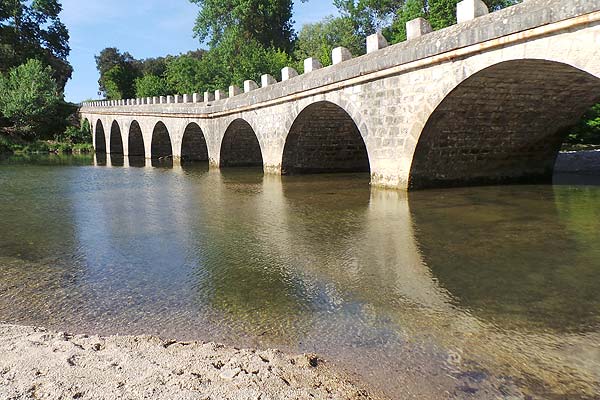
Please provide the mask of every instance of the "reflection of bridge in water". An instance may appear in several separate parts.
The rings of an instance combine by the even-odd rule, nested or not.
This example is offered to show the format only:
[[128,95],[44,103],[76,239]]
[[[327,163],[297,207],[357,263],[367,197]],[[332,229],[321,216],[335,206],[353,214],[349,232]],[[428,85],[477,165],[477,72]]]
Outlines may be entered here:
[[557,152],[569,129],[591,105],[600,100],[600,7],[595,0],[528,0],[518,5],[488,14],[482,0],[464,0],[459,5],[459,24],[430,34],[427,22],[422,19],[408,23],[409,41],[388,47],[381,34],[370,37],[367,44],[368,54],[354,59],[343,49],[334,50],[335,65],[322,69],[314,59],[305,60],[305,74],[298,76],[289,68],[282,70],[282,83],[264,75],[261,88],[252,82],[246,82],[244,94],[236,87],[230,87],[229,98],[221,91],[205,94],[203,102],[198,94],[84,103],[80,114],[91,123],[97,153],[115,153],[156,159],[168,157],[207,161],[214,166],[262,166],[266,174],[285,174],[342,171],[370,171],[372,185],[393,188],[414,188],[496,182],[550,181]]
[[[391,339],[380,338],[381,318],[389,318],[392,325],[416,341],[433,336],[436,342],[465,358],[517,377],[535,376],[555,392],[573,393],[584,389],[593,392],[599,376],[599,364],[590,359],[598,339],[600,296],[595,287],[600,254],[592,250],[600,227],[580,213],[594,201],[593,191],[532,187],[488,188],[406,194],[402,192],[371,189],[361,181],[343,175],[322,177],[281,177],[247,173],[237,169],[220,171],[175,165],[171,171],[177,176],[198,176],[188,185],[178,180],[170,188],[171,193],[148,188],[143,198],[155,207],[142,218],[129,207],[113,220],[121,224],[135,223],[137,231],[155,231],[163,206],[173,210],[199,210],[186,219],[172,210],[175,225],[168,229],[169,240],[185,254],[193,247],[210,245],[214,251],[202,250],[197,266],[204,271],[196,283],[199,301],[226,312],[250,333],[270,332],[278,341],[294,333],[299,341],[318,350],[323,342],[348,346],[358,329],[363,337],[384,342]],[[343,331],[345,312],[357,312],[365,318]],[[569,383],[561,379],[566,370],[578,379]],[[129,203],[139,199],[139,194],[131,193]],[[243,283],[231,284],[231,276]],[[210,300],[203,297],[206,292],[212,292]],[[378,351],[365,344],[370,352]]]

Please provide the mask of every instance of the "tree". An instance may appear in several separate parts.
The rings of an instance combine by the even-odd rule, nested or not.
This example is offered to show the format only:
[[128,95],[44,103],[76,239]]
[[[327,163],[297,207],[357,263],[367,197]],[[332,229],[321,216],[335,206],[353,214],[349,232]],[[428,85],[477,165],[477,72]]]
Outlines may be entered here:
[[229,35],[234,34],[243,40],[256,40],[266,48],[272,47],[290,52],[295,38],[292,19],[293,1],[289,0],[189,0],[193,3],[199,5],[200,9],[194,28],[194,34],[202,41],[207,40],[211,48],[215,47]]
[[102,82],[107,99],[115,99],[115,100],[131,98],[135,97],[135,82],[139,75],[137,71],[126,64],[124,65],[116,65],[107,71],[102,78]]
[[136,98],[150,97],[167,95],[169,91],[167,83],[165,79],[156,75],[150,74],[136,79],[135,82],[136,94]]
[[583,117],[581,121],[574,127],[567,138],[566,142],[572,144],[589,144],[600,145],[600,104],[597,104],[590,109]]
[[46,123],[49,115],[53,115],[57,110],[62,102],[62,97],[59,93],[59,89],[53,77],[53,71],[49,66],[45,67],[39,60],[31,59],[24,64],[14,68],[4,75],[0,75],[0,112],[14,124],[22,133],[26,137],[32,138],[36,136],[36,130]]
[[69,38],[68,30],[58,17],[62,7],[58,0],[36,0],[32,1],[18,0],[5,0],[0,2],[0,72],[6,72],[19,65],[26,63],[28,59],[35,58],[52,67],[53,77],[56,81],[60,90],[63,91],[67,80],[71,77],[72,69],[67,60],[70,50],[68,42]]
[[294,56],[300,63],[305,59],[311,57],[317,57],[324,66],[331,65],[332,62],[331,53],[334,48],[340,46],[348,48],[354,56],[358,56],[365,53],[365,45],[364,41],[360,36],[356,35],[354,26],[350,18],[346,17],[337,18],[329,17],[320,22],[304,25],[298,36],[294,52]]
[[334,4],[343,16],[349,19],[353,23],[355,34],[363,39],[367,36],[385,28],[389,26],[397,13],[403,6],[405,0],[334,0]]
[[100,54],[95,57],[97,69],[100,75],[98,83],[101,92],[104,92],[108,99],[119,99],[133,97],[135,90],[135,79],[141,75],[139,62],[128,52],[122,53],[116,48],[112,47],[103,49]]

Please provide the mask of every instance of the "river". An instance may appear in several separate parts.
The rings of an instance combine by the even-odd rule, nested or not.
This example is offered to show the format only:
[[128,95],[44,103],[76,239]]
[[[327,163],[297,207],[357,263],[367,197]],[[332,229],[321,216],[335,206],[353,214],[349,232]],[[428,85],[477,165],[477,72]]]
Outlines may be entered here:
[[0,321],[94,334],[153,334],[181,339],[215,340],[239,346],[276,347],[297,352],[316,352],[392,398],[485,398],[600,399],[600,182],[589,177],[557,175],[555,185],[529,185],[433,190],[408,193],[370,188],[368,175],[356,174],[273,177],[252,169],[215,170],[200,166],[151,166],[140,160],[97,160],[92,156],[5,157],[0,164]]

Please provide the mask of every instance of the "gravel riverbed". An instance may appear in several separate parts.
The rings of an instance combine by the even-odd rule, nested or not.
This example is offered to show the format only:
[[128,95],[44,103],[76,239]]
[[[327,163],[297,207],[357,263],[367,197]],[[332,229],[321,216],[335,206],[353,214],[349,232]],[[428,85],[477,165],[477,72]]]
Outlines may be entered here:
[[0,399],[188,399],[218,400],[235,399],[264,400],[273,399],[378,399],[345,374],[314,355],[289,355],[276,350],[260,350],[239,349],[214,343],[167,341],[153,336],[115,336],[105,337],[69,334],[38,328],[2,324],[0,330]]

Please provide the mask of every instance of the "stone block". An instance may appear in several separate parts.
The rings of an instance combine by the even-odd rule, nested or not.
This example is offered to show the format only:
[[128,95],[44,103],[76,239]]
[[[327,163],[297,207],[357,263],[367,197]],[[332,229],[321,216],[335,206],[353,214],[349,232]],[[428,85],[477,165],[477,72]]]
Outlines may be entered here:
[[183,103],[190,103],[191,101],[191,96],[187,94],[183,94]]
[[246,80],[244,83],[244,92],[247,93],[254,90],[258,89],[258,84],[252,80]]
[[222,100],[227,98],[227,94],[222,90],[216,90],[214,96],[215,101],[217,101]]
[[352,54],[349,49],[348,49],[344,47],[337,47],[332,50],[332,61],[333,65],[335,65],[351,59],[353,58]]
[[426,19],[420,17],[407,22],[406,25],[407,40],[413,39],[424,35],[433,31],[433,30],[430,24]]
[[164,96],[159,96],[159,104],[165,104],[166,102],[166,97]]
[[242,93],[242,91],[238,86],[232,85],[229,88],[229,97],[233,97],[238,95]]
[[204,102],[208,102],[216,100],[215,99],[214,94],[211,92],[205,92],[204,95]]
[[192,102],[194,103],[198,103],[202,102],[201,97],[202,96],[198,93],[193,93],[192,96]]
[[481,0],[463,0],[457,4],[457,22],[460,23],[471,20],[478,17],[485,15],[489,13],[489,11],[485,3]]
[[376,33],[367,37],[367,53],[371,53],[377,51],[386,47],[389,45],[387,40],[380,31]]
[[323,68],[323,67],[319,60],[315,58],[308,58],[304,60],[304,73],[309,73],[316,70]]
[[152,98],[152,103],[150,104],[159,104],[160,100],[159,97],[156,96]]
[[174,103],[182,103],[182,96],[180,95],[174,95],[173,98],[174,99]]
[[282,81],[286,81],[293,78],[298,76],[299,75],[297,71],[293,68],[289,67],[284,67],[281,72],[282,76]]
[[272,76],[268,74],[265,74],[261,76],[261,86],[264,87],[265,87],[276,84],[277,82],[277,80]]
[[167,97],[166,95],[166,103],[169,104],[173,104],[174,102],[174,97],[172,95],[168,95]]

